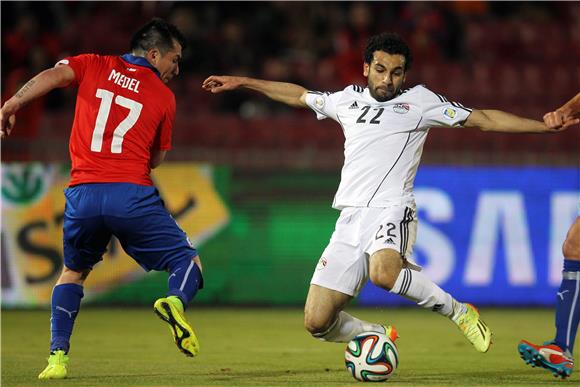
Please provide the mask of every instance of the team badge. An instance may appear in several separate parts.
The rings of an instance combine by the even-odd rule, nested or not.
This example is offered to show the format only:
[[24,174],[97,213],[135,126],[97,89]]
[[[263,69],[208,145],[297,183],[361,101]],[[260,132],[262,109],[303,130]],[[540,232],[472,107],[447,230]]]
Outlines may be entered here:
[[457,113],[457,112],[455,109],[448,107],[444,110],[443,115],[449,119],[454,119]]
[[409,104],[403,103],[398,103],[393,106],[393,111],[399,114],[407,114],[410,109],[410,108]]
[[325,102],[323,97],[319,96],[317,98],[316,96],[315,103],[316,107],[321,108],[324,106]]

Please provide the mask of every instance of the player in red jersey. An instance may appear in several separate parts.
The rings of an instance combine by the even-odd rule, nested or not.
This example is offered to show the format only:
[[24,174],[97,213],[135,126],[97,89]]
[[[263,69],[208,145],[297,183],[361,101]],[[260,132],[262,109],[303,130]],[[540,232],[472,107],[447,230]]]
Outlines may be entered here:
[[69,146],[72,165],[70,186],[65,190],[66,202],[64,224],[64,267],[52,294],[50,357],[46,369],[39,375],[39,379],[58,379],[67,377],[68,354],[70,338],[83,294],[83,284],[93,266],[101,260],[112,235],[118,238],[125,251],[146,270],[169,271],[169,290],[166,296],[155,301],[154,312],[169,325],[178,348],[188,356],[195,356],[199,349],[198,341],[184,314],[184,309],[202,285],[201,262],[196,250],[165,208],[150,177],[150,170],[160,165],[171,146],[172,127],[175,113],[175,96],[165,84],[179,74],[179,61],[186,41],[176,27],[160,19],[153,19],[139,30],[130,41],[131,53],[120,56],[82,55],[64,58],[54,68],[43,71],[32,79],[4,104],[0,112],[1,137],[8,136],[13,128],[17,111],[27,103],[55,88],[73,85],[78,87],[75,114]]

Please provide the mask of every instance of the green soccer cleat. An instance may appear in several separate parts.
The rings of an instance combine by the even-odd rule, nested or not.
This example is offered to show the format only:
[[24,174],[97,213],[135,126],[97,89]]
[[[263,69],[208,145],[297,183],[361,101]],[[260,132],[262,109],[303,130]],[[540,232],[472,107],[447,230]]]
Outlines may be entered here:
[[38,375],[38,379],[63,379],[67,377],[67,369],[69,358],[66,353],[62,350],[58,350],[51,353],[48,359],[48,366]]
[[570,354],[565,352],[558,346],[550,342],[545,343],[542,345],[536,345],[523,339],[518,345],[518,350],[522,359],[528,364],[534,367],[540,367],[545,369],[552,373],[556,377],[560,377],[563,379],[569,378],[573,371],[574,363],[573,359]]
[[192,357],[197,355],[199,351],[199,342],[193,330],[186,320],[184,314],[184,309],[181,301],[178,297],[172,296],[168,296],[170,297],[158,299],[154,304],[154,311],[161,319],[169,324],[174,340],[180,351],[184,353],[187,357]]
[[478,311],[472,304],[464,304],[466,308],[465,312],[453,320],[458,327],[463,333],[468,340],[474,346],[477,351],[484,353],[488,351],[492,343],[492,332],[482,320]]

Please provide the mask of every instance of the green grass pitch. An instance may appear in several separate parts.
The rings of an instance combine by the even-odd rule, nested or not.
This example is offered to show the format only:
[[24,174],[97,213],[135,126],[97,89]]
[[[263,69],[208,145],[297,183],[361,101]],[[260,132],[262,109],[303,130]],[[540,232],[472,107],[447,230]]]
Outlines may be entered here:
[[[345,370],[343,358],[344,344],[324,343],[310,337],[302,327],[302,313],[301,309],[239,308],[192,308],[187,313],[200,339],[201,351],[197,358],[186,358],[175,348],[168,328],[147,308],[84,308],[78,317],[72,342],[69,378],[63,381],[37,381],[37,376],[46,364],[49,335],[49,311],[2,311],[2,386],[32,386],[36,385],[67,386],[205,386],[214,385],[237,386],[325,386],[360,385]],[[388,385],[421,386],[519,386],[579,385],[579,376],[574,374],[566,381],[557,380],[545,371],[525,366],[517,354],[516,346],[520,337],[538,342],[551,337],[553,333],[553,311],[548,309],[482,309],[483,316],[495,333],[494,344],[487,354],[476,353],[454,325],[440,316],[424,310],[403,308],[353,309],[348,310],[360,318],[391,323],[397,327],[401,337],[397,342],[402,363]]]

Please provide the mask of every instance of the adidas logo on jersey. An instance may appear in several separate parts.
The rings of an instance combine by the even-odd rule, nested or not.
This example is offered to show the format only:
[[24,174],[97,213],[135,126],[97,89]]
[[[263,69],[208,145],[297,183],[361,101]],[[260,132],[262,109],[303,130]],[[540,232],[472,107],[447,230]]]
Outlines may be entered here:
[[385,243],[388,244],[392,244],[394,245],[395,243],[393,239],[391,238],[387,238],[389,239],[385,240]]
[[358,109],[359,107],[356,101],[354,102],[350,105],[349,109]]

